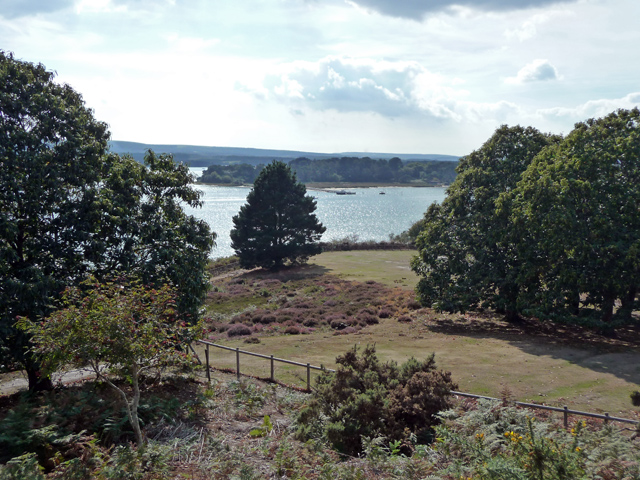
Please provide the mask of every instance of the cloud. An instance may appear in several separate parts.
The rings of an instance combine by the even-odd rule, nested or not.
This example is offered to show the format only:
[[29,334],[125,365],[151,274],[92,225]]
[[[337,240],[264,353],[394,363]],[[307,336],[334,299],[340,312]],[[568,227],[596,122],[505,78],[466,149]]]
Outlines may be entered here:
[[280,66],[281,71],[266,76],[260,88],[250,88],[258,97],[272,99],[299,109],[303,106],[315,110],[335,110],[339,112],[374,112],[386,117],[395,117],[427,110],[434,116],[447,115],[439,108],[432,108],[429,97],[420,92],[421,88],[430,87],[436,90],[441,89],[434,77],[416,62],[391,62],[335,57],[327,57],[317,62],[296,62]]
[[348,2],[384,15],[415,20],[420,20],[431,13],[456,11],[454,10],[460,7],[483,11],[507,11],[541,7],[559,3],[575,2],[577,0],[347,0]]
[[34,15],[40,13],[49,13],[65,9],[72,6],[75,0],[0,0],[0,14],[2,17],[10,19]]
[[528,64],[524,68],[520,69],[515,77],[509,77],[505,79],[505,83],[510,84],[520,84],[561,79],[561,77],[558,73],[556,68],[546,59],[537,59]]
[[409,118],[431,119],[436,121],[473,122],[488,120],[504,121],[520,112],[515,104],[503,101],[493,103],[473,102],[465,99],[470,93],[460,88],[458,78],[449,80],[426,69],[417,62],[389,61],[378,61],[370,59],[356,59],[330,56],[315,62],[297,62],[281,65],[278,72],[267,74],[259,84],[236,83],[236,90],[251,94],[260,101],[281,103],[299,114],[308,111],[335,111],[342,114],[353,113],[372,113],[388,119]]
[[530,21],[525,21],[519,28],[508,30],[505,33],[506,37],[510,39],[514,38],[522,42],[529,39],[534,37],[537,33],[537,28],[534,22]]
[[602,117],[620,108],[629,109],[640,107],[640,92],[633,92],[621,98],[615,99],[605,99],[591,100],[572,108],[560,107],[541,109],[536,112],[538,116],[551,120],[567,120],[582,121],[588,118]]

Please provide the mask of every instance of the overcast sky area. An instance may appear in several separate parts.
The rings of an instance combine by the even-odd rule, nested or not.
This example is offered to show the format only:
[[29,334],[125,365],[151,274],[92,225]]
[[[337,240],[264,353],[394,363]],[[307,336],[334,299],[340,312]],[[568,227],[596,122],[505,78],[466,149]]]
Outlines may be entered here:
[[109,123],[112,139],[149,143],[289,149],[331,153],[353,151],[464,155],[477,148],[502,124],[532,126],[546,132],[567,134],[576,122],[640,104],[640,0],[73,0],[0,0],[0,48],[25,61],[41,63],[81,94],[98,119]]

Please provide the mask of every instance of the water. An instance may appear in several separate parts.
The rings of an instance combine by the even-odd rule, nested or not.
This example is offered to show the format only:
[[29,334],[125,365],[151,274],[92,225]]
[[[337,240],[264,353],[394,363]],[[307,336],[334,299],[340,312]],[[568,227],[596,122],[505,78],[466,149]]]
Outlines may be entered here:
[[[381,241],[389,239],[390,234],[398,234],[408,229],[413,223],[421,218],[431,203],[440,202],[445,198],[445,188],[439,187],[420,188],[412,187],[383,187],[379,188],[368,188],[346,189],[357,193],[353,195],[338,195],[329,192],[308,190],[307,194],[316,198],[317,206],[316,214],[318,218],[327,229],[321,241],[330,241],[354,236],[363,241],[368,240]],[[195,185],[197,189],[203,192],[203,209],[186,208],[187,213],[206,221],[218,235],[216,246],[212,252],[212,259],[233,255],[229,233],[233,227],[232,218],[245,202],[251,187],[227,187],[203,185]],[[192,172],[199,176],[202,168],[191,168]]]

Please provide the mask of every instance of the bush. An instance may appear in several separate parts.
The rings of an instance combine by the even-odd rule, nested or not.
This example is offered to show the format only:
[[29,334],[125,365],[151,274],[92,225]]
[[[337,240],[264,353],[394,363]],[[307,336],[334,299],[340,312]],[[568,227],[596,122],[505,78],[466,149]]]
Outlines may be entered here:
[[289,326],[285,329],[284,333],[287,334],[295,335],[299,335],[301,332],[300,328],[296,326]]
[[247,326],[243,324],[233,324],[227,331],[228,338],[229,337],[242,336],[251,335],[251,329]]
[[356,346],[336,359],[338,367],[335,373],[327,372],[318,377],[311,401],[301,412],[297,420],[299,438],[304,439],[319,437],[331,443],[335,449],[352,456],[362,453],[362,441],[365,436],[371,438],[383,436],[392,441],[399,441],[407,445],[413,434],[424,441],[431,437],[433,427],[440,422],[435,415],[440,411],[451,407],[450,391],[458,387],[451,381],[450,373],[436,370],[433,354],[424,361],[411,359],[399,366],[394,362],[381,363],[376,356],[374,346],[368,345],[360,355]]
[[378,324],[379,320],[377,316],[365,313],[365,314],[360,313],[358,317],[358,322],[362,325],[371,325]]

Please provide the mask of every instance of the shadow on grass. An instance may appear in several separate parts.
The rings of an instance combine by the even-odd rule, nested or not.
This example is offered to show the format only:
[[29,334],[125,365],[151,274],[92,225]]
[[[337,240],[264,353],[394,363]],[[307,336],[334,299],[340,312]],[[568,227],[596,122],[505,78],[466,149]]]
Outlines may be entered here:
[[431,318],[427,323],[427,327],[433,332],[479,339],[500,339],[530,355],[545,356],[566,361],[572,364],[597,372],[609,374],[633,384],[640,385],[640,326],[639,322],[619,328],[614,337],[602,335],[592,330],[580,326],[541,321],[534,319],[524,319],[518,323],[510,323],[501,319],[492,313],[472,313],[464,316]]

